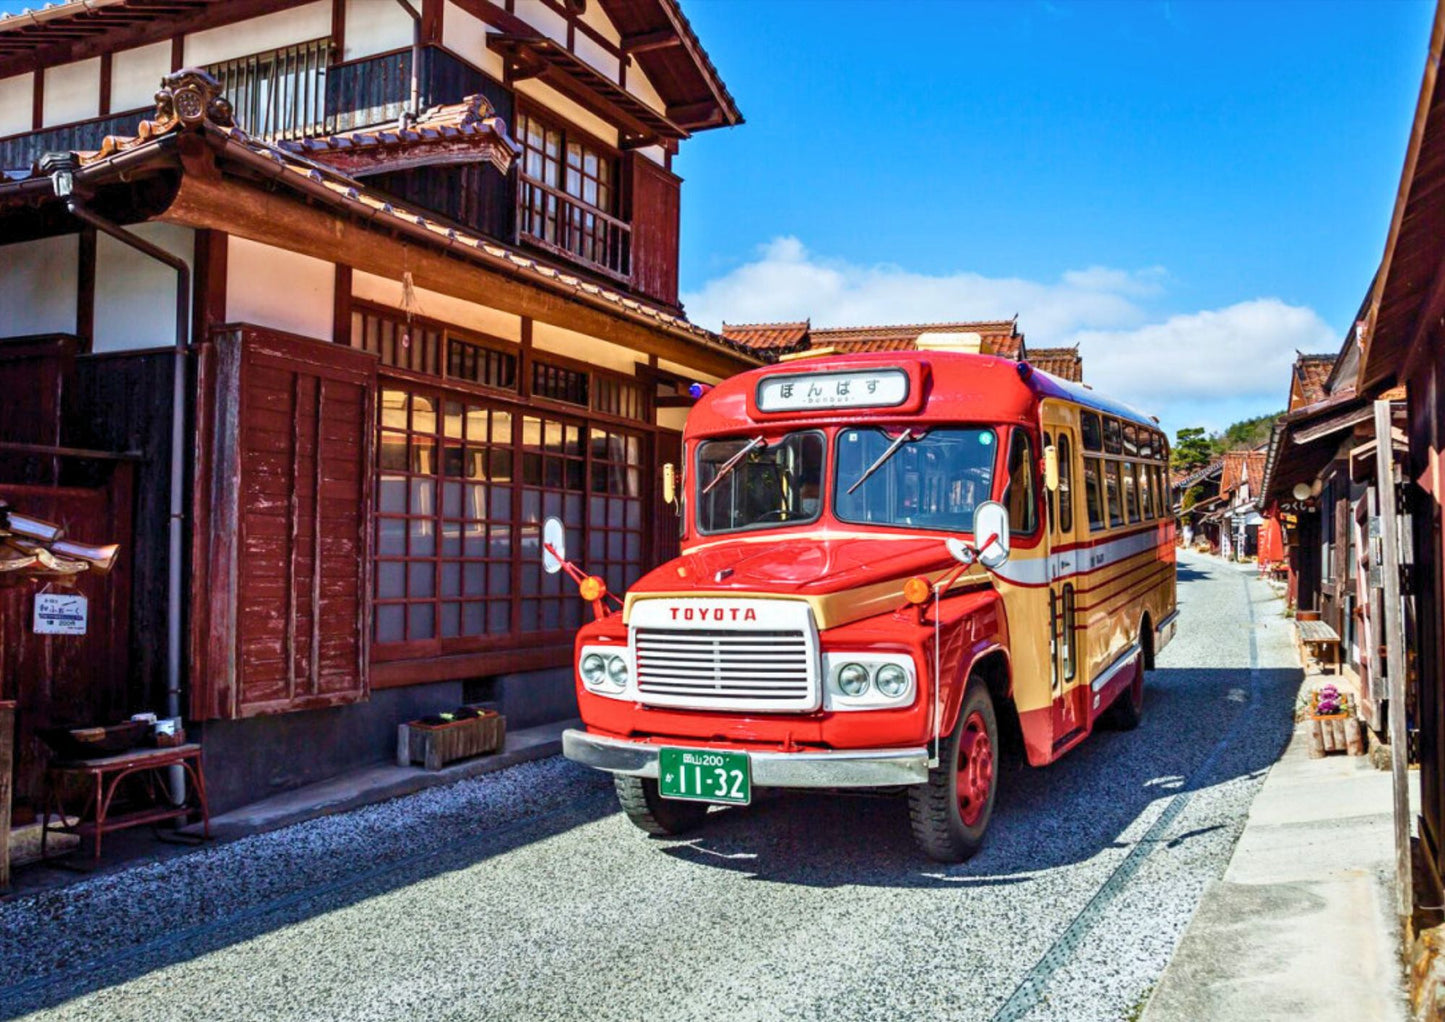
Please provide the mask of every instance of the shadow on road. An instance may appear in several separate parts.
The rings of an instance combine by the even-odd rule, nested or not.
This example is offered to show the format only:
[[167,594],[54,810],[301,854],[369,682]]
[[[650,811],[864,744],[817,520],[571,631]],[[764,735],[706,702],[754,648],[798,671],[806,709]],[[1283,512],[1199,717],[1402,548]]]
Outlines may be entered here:
[[[1121,836],[1154,802],[1180,793],[1258,776],[1276,760],[1293,727],[1292,710],[1301,674],[1295,668],[1256,671],[1257,704],[1248,704],[1249,670],[1173,668],[1150,672],[1144,723],[1133,732],[1099,731],[1054,765],[1033,769],[1016,757],[1001,764],[1000,792],[986,846],[972,861],[947,866],[923,859],[912,843],[906,797],[765,792],[751,806],[715,811],[700,834],[683,843],[660,842],[664,854],[701,867],[741,872],[758,881],[813,886],[959,887],[1027,884],[1037,872],[1088,861],[1103,851],[1131,846]],[[1205,826],[1172,838],[1174,848],[1218,828]],[[1199,771],[1214,754],[1209,770]]]

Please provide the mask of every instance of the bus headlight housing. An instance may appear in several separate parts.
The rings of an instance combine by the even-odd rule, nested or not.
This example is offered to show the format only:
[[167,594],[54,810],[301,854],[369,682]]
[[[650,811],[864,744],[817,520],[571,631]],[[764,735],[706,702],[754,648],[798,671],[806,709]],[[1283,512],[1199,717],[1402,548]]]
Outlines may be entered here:
[[824,709],[840,711],[899,708],[913,704],[917,692],[916,671],[912,658],[906,654],[836,652],[824,654]]
[[595,694],[620,698],[626,691],[630,678],[630,667],[628,651],[624,648],[585,647],[578,662],[578,672],[587,690]]

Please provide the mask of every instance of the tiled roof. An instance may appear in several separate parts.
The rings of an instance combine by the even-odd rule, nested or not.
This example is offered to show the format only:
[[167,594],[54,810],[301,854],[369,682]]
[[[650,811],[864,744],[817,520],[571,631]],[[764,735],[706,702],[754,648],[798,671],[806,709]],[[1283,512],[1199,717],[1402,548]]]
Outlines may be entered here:
[[806,349],[809,345],[810,322],[806,320],[799,322],[791,322],[748,324],[722,324],[721,335],[726,339],[754,351],[767,351],[787,353]]
[[[683,337],[703,345],[758,359],[764,356],[647,302],[459,228],[428,213],[399,204],[339,170],[308,157],[304,139],[296,149],[283,149],[251,136],[231,123],[229,104],[219,94],[219,84],[206,72],[186,69],[167,76],[159,93],[156,120],[141,121],[135,137],[108,137],[98,152],[77,154],[82,165],[78,176],[93,168],[102,172],[121,154],[132,155],[148,145],[160,156],[159,144],[181,130],[203,132],[213,137],[218,156],[228,156],[264,169],[271,180],[331,206],[366,216],[369,221],[431,244],[491,269]],[[0,182],[0,201],[12,192],[18,201],[29,201],[35,181],[24,178]]]
[[1239,450],[1226,452],[1223,457],[1223,465],[1220,483],[1220,493],[1225,494],[1231,493],[1244,483],[1248,483],[1251,495],[1257,498],[1262,490],[1266,450],[1261,448],[1253,450]]
[[1186,488],[1221,472],[1223,463],[1222,459],[1216,459],[1198,468],[1189,471],[1176,474],[1171,482],[1173,486]]
[[847,353],[913,350],[920,335],[927,333],[979,333],[982,339],[982,350],[986,353],[1018,359],[1023,347],[1023,335],[1017,332],[1014,320],[888,325],[853,327],[812,328],[811,336],[813,347],[829,347]]
[[278,147],[290,153],[307,156],[348,172],[394,170],[417,165],[455,162],[459,156],[468,160],[487,159],[501,174],[507,174],[515,157],[520,154],[520,147],[508,134],[507,125],[484,96],[474,94],[456,103],[435,106],[425,111],[412,125],[396,127],[356,129],[327,136],[277,142]]
[[1077,347],[1067,348],[1028,348],[1025,355],[1028,362],[1035,367],[1063,379],[1082,383],[1082,358]]
[[[1331,373],[1337,358],[1335,354],[1309,354],[1299,353],[1292,370],[1294,381],[1298,388],[1299,399],[1291,402],[1291,409],[1311,405],[1325,399],[1327,395],[1324,386]],[[1292,386],[1291,395],[1292,399],[1296,391]]]

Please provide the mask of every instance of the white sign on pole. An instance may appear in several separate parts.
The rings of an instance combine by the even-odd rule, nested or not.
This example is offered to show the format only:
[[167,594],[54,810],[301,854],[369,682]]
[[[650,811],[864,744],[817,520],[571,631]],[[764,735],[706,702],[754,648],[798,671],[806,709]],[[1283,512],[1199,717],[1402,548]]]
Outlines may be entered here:
[[37,634],[85,635],[87,631],[88,602],[86,597],[70,594],[40,593],[35,596],[33,630]]

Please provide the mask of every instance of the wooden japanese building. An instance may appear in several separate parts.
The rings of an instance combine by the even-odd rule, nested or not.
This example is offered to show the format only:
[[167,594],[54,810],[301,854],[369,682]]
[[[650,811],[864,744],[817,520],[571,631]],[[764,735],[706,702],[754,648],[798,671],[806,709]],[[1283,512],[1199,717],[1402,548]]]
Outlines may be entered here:
[[[128,619],[107,621],[108,644],[68,670],[106,675],[118,711],[162,710],[166,685],[168,539],[173,381],[183,366],[181,683],[186,717],[205,747],[214,807],[223,808],[385,757],[399,721],[468,701],[495,701],[517,726],[572,716],[571,638],[583,605],[540,566],[540,520],[563,516],[574,556],[619,591],[676,547],[675,517],[660,501],[659,465],[677,459],[690,382],[715,382],[766,357],[687,321],[676,293],[681,184],[671,160],[691,133],[742,122],[736,106],[675,0],[228,0],[86,0],[0,19],[0,371],[34,384],[7,389],[6,439],[113,455],[128,488],[119,492]],[[54,471],[49,458],[0,458],[0,485],[110,484],[117,470],[85,461]],[[20,671],[0,681],[35,723],[78,723],[66,701],[27,696],[40,682]]]

